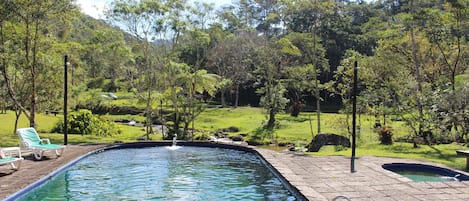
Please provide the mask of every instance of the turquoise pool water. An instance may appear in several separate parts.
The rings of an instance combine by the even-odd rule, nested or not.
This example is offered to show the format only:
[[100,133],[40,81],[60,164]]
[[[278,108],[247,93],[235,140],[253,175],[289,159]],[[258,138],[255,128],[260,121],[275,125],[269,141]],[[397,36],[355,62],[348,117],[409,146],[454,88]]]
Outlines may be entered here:
[[397,171],[395,172],[410,179],[413,181],[418,182],[442,182],[457,181],[452,177],[445,176],[435,173],[425,172],[413,171]]
[[280,180],[267,168],[255,154],[230,149],[195,147],[184,147],[174,150],[163,147],[139,148],[110,150],[87,157],[41,186],[23,196],[18,200],[202,200],[206,201],[221,200],[273,200],[292,201],[297,199],[284,186]]

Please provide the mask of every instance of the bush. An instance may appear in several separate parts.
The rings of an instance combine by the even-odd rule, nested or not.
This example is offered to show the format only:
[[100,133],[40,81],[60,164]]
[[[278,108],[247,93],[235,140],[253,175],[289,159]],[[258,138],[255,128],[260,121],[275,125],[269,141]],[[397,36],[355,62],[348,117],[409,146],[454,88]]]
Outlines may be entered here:
[[93,79],[87,83],[87,88],[92,89],[100,89],[104,88],[104,87],[106,83],[106,82],[105,78],[101,77],[100,77]]
[[107,105],[99,103],[93,103],[89,102],[85,104],[80,104],[76,105],[75,109],[79,110],[82,109],[90,110],[95,114],[101,114],[120,115],[136,115],[140,114],[144,112],[144,110],[133,106],[127,106]]
[[383,126],[385,127],[381,127],[378,131],[379,139],[381,143],[381,144],[390,145],[393,143],[392,139],[392,135],[393,135],[391,127],[387,126]]
[[253,146],[260,145],[267,145],[272,143],[274,139],[274,134],[275,134],[273,129],[265,129],[267,128],[260,127],[255,130],[252,135],[248,136],[247,141],[249,145],[255,145]]
[[[67,117],[68,125],[67,123],[68,129],[68,133],[73,134],[80,134],[84,135],[93,134],[100,136],[109,136],[122,133],[117,124],[111,121],[105,120],[97,116],[93,115],[91,111],[87,110],[80,110],[77,112],[71,112]],[[60,120],[53,129],[52,132],[63,133],[63,127],[64,123],[63,120]]]

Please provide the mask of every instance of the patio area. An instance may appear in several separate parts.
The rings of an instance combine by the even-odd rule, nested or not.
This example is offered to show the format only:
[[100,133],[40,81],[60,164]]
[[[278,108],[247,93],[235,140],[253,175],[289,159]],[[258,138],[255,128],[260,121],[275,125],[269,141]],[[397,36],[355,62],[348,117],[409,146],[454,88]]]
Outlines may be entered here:
[[289,152],[273,152],[269,150],[257,149],[288,181],[295,186],[310,200],[332,200],[339,196],[344,196],[352,200],[377,200],[381,201],[390,200],[422,201],[441,200],[469,200],[469,182],[414,182],[409,179],[395,173],[383,169],[381,165],[387,163],[419,163],[446,167],[442,165],[414,160],[393,158],[375,157],[368,156],[358,158],[355,162],[355,173],[350,173],[350,158],[341,156],[313,157],[309,155],[297,154]]

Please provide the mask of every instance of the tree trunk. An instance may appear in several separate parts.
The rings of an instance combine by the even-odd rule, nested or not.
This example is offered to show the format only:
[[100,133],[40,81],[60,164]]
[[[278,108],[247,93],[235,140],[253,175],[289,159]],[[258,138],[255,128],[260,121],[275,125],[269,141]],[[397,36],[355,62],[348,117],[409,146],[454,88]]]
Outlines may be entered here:
[[301,101],[299,100],[295,100],[292,106],[291,113],[289,114],[293,117],[298,117],[300,113],[301,109]]
[[146,121],[145,125],[146,129],[146,140],[150,140],[149,135],[151,131],[151,123],[152,125],[151,118],[151,109],[152,111],[151,104],[151,86],[149,90],[148,88],[147,100],[146,107]]
[[275,113],[273,109],[272,108],[269,112],[269,118],[267,126],[268,129],[273,129],[275,127],[275,123],[276,119],[275,118]]
[[15,111],[15,121],[13,135],[17,134],[16,133],[17,128],[18,129],[19,118],[20,118],[22,112],[21,111],[19,108],[16,108]]
[[[420,72],[420,64],[418,60],[417,53],[415,38],[414,29],[413,25],[412,24],[410,28],[411,40],[411,44],[413,60],[415,68],[416,73],[417,87],[417,93],[415,93],[416,102],[418,110],[419,117],[418,135],[422,135],[423,129],[423,123],[424,117],[423,110],[423,106],[420,100],[420,98],[422,91],[422,82]],[[413,4],[413,0],[410,2],[411,12],[412,12],[414,8]],[[418,147],[417,146],[414,141],[414,147]]]
[[225,94],[225,90],[222,90],[221,93],[221,105],[223,108],[226,107]]
[[235,93],[235,99],[234,108],[237,108],[239,103],[239,84],[236,84]]

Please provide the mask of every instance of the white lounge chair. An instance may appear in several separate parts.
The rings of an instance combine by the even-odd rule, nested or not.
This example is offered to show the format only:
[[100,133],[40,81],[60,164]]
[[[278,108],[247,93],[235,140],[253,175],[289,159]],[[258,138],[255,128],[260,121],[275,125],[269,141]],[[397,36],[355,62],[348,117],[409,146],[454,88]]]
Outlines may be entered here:
[[[23,160],[22,155],[21,157],[21,152],[19,147],[9,147],[7,148],[0,148],[0,165],[6,165],[10,164],[13,169],[18,170],[20,167]],[[13,156],[12,152],[17,152],[17,156]]]
[[58,157],[62,155],[65,148],[65,146],[56,144],[51,144],[49,139],[41,139],[38,134],[34,128],[20,128],[22,129],[17,129],[17,133],[22,143],[22,146],[27,149],[31,149],[34,155],[35,159],[40,160],[41,160],[45,151],[55,151],[55,152],[57,156]]

